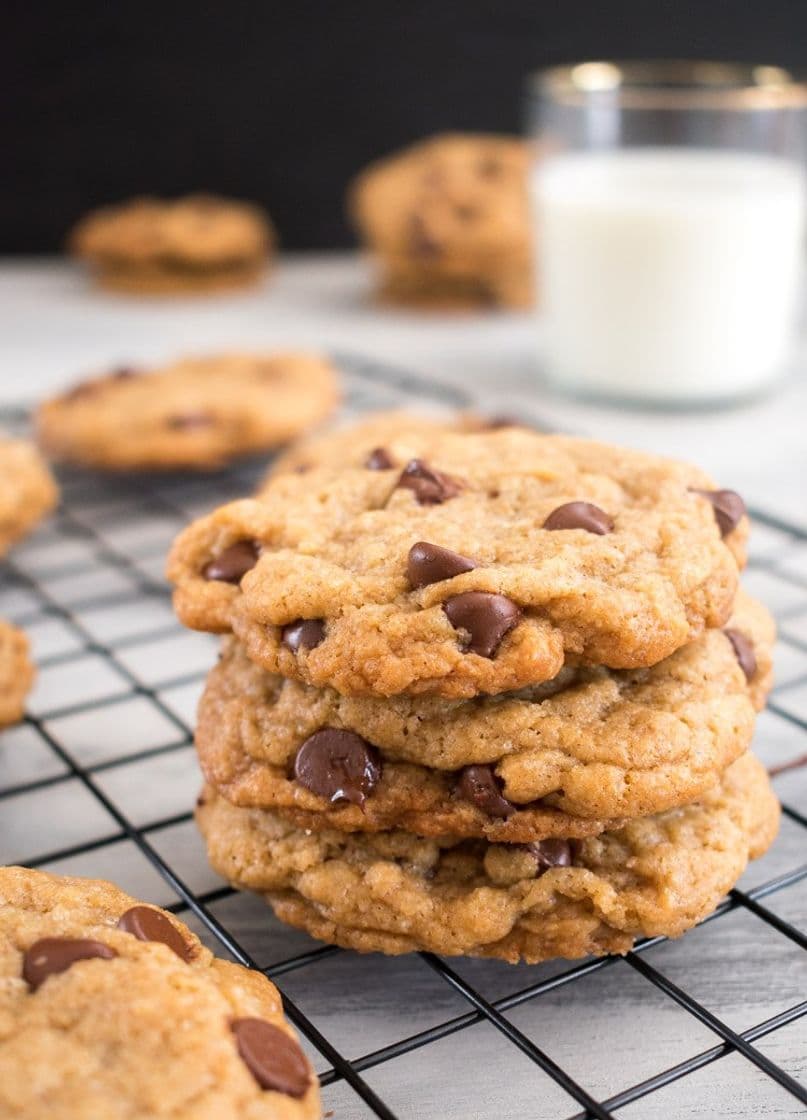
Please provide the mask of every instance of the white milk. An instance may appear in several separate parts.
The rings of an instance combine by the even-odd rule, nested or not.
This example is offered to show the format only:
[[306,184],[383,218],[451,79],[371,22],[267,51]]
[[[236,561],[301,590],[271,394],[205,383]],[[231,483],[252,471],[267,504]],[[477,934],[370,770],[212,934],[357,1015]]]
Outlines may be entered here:
[[751,393],[775,378],[782,370],[791,343],[799,291],[805,224],[805,179],[800,165],[771,157],[680,148],[570,154],[547,159],[535,172],[533,190],[537,219],[542,308],[547,330],[547,370],[553,381],[575,390],[639,399],[708,401]]

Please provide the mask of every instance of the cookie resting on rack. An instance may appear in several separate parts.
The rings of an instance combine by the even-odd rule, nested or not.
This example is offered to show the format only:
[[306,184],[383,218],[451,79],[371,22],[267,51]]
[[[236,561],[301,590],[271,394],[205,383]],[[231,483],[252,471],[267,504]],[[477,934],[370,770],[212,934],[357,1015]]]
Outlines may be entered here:
[[226,641],[221,661],[211,671],[199,707],[195,744],[206,780],[231,803],[245,807],[276,809],[300,828],[363,831],[402,829],[424,836],[484,837],[491,841],[514,842],[593,835],[626,819],[655,813],[692,801],[710,789],[751,743],[756,714],[770,688],[774,625],[765,608],[741,594],[726,630],[712,629],[652,668],[617,671],[595,668],[564,669],[555,681],[513,694],[454,702],[431,697],[349,698],[269,674],[252,663],[233,639]]
[[532,236],[526,180],[531,157],[528,145],[519,138],[489,134],[453,133],[438,135],[368,166],[352,184],[349,196],[349,211],[362,239],[376,258],[381,276],[381,297],[386,301],[429,308],[493,306],[526,307],[533,298]]
[[595,837],[569,842],[558,838],[525,845],[419,838],[402,830],[371,834],[297,829],[276,812],[236,808],[210,788],[204,790],[196,813],[212,865],[235,886],[262,894],[280,919],[319,938],[352,949],[393,954],[422,950],[443,954],[493,957],[512,962],[626,952],[639,936],[678,936],[709,914],[742,874],[749,859],[761,856],[776,837],[780,811],[762,764],[749,753],[729,767],[721,782],[698,803],[637,820]]
[[16,723],[23,717],[25,699],[34,681],[35,670],[30,658],[28,638],[21,630],[7,622],[0,620],[0,728]]
[[472,413],[459,413],[429,416],[401,410],[391,410],[365,415],[353,421],[297,441],[274,460],[258,491],[259,495],[278,475],[290,473],[304,474],[315,468],[326,467],[338,468],[349,466],[380,470],[398,465],[402,467],[413,458],[424,455],[429,439],[450,432],[473,431],[506,426],[507,422],[501,419],[490,420]]
[[553,679],[567,663],[629,668],[654,665],[710,627],[724,626],[733,605],[747,530],[743,501],[692,466],[591,441],[512,428],[429,438],[429,456],[383,468],[325,468],[277,477],[258,499],[230,503],[192,524],[176,540],[167,565],[179,619],[194,629],[236,633],[250,658],[272,672],[351,695],[431,694],[451,698],[502,692]]
[[138,902],[108,882],[56,876],[20,868],[0,868],[0,1112],[5,1120],[129,1120],[136,1117],[181,1120],[312,1120],[321,1115],[317,1079],[283,1013],[279,992],[261,973],[215,958],[186,926],[165,911]]
[[58,499],[57,486],[48,468],[36,447],[25,440],[0,438],[0,555],[4,555],[13,544],[27,535],[40,520],[54,508]]
[[190,357],[151,371],[122,367],[106,375],[81,382],[67,392],[41,405],[36,417],[40,444],[53,458],[105,470],[215,469],[243,455],[255,454],[282,445],[323,420],[335,407],[339,398],[337,373],[328,361],[319,355],[302,353],[231,353],[204,357]]
[[267,213],[256,205],[198,193],[174,200],[141,197],[94,211],[79,221],[70,234],[69,245],[72,254],[88,263],[102,288],[134,294],[150,295],[204,292],[246,286],[256,282],[267,266],[276,237]]

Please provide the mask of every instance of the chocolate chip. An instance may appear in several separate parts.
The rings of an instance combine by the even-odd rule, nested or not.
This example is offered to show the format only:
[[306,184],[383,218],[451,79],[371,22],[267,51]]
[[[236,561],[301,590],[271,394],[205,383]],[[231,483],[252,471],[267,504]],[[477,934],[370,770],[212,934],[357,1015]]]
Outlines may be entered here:
[[735,628],[726,628],[724,632],[732,646],[739,665],[749,683],[757,672],[757,663],[753,644],[747,636]]
[[202,572],[205,579],[238,584],[246,573],[253,568],[259,558],[259,546],[253,540],[241,540],[225,548],[220,554],[205,565]]
[[310,1084],[310,1071],[305,1058],[298,1044],[287,1033],[259,1018],[240,1018],[232,1021],[231,1029],[235,1037],[239,1055],[261,1088],[278,1092],[296,1098],[303,1098]]
[[392,468],[395,464],[386,449],[382,447],[377,447],[371,451],[365,460],[364,467],[370,470],[386,470]]
[[49,976],[66,971],[77,961],[96,958],[109,960],[119,956],[114,949],[96,940],[63,938],[47,938],[36,941],[25,953],[23,959],[22,976],[35,992]]
[[413,256],[425,260],[437,258],[441,255],[442,249],[441,245],[429,232],[422,217],[418,214],[413,214],[410,218],[407,238],[409,249]]
[[134,936],[141,941],[163,943],[184,961],[190,960],[193,955],[192,948],[170,920],[160,910],[144,905],[137,905],[126,911],[120,918],[117,924],[118,928]]
[[476,207],[466,204],[456,204],[454,207],[454,212],[457,218],[463,222],[469,222],[479,216],[479,211]]
[[418,588],[444,580],[474,570],[477,566],[474,561],[450,550],[421,540],[413,545],[409,551],[407,562],[407,575],[412,588]]
[[499,783],[490,765],[472,765],[464,768],[455,787],[456,793],[490,816],[500,818],[507,818],[516,811],[516,807],[502,795]]
[[522,613],[520,608],[510,599],[500,594],[478,591],[472,591],[453,596],[445,601],[443,607],[452,627],[465,630],[471,635],[467,647],[469,651],[488,658],[493,657],[506,634],[518,623]]
[[433,469],[421,459],[413,459],[405,467],[397,484],[398,488],[412,489],[419,504],[424,505],[440,504],[458,495],[463,490],[463,484],[458,480],[442,472]]
[[318,646],[325,636],[325,626],[322,619],[300,619],[283,627],[281,641],[291,652],[296,653],[302,650],[309,650]]
[[610,516],[597,506],[591,503],[583,501],[573,501],[557,507],[546,519],[543,524],[543,528],[550,531],[580,529],[599,535],[607,534],[613,530],[614,524]]
[[306,463],[300,463],[293,468],[293,473],[301,475],[308,473],[312,469],[310,464]]
[[332,802],[344,800],[362,806],[382,775],[378,751],[357,734],[351,731],[327,727],[312,734],[299,748],[295,757],[293,769],[294,777],[306,788]]
[[566,867],[572,865],[572,851],[570,843],[563,839],[548,838],[543,840],[526,845],[528,851],[535,857],[538,867],[538,877],[547,870],[554,867]]
[[746,506],[741,496],[732,490],[707,490],[691,488],[691,492],[695,493],[707,499],[713,506],[715,519],[722,537],[725,537],[735,529],[746,512]]
[[172,415],[166,418],[166,426],[172,430],[181,431],[186,431],[206,428],[211,426],[215,423],[215,418],[212,414],[200,411]]
[[502,169],[502,164],[497,158],[490,156],[480,160],[478,164],[478,170],[480,175],[485,178],[492,178],[498,176]]
[[135,368],[131,366],[123,366],[115,369],[109,374],[109,377],[116,380],[128,380],[140,376],[140,372]]
[[482,430],[491,431],[515,427],[526,427],[523,421],[512,416],[500,414],[483,419]]

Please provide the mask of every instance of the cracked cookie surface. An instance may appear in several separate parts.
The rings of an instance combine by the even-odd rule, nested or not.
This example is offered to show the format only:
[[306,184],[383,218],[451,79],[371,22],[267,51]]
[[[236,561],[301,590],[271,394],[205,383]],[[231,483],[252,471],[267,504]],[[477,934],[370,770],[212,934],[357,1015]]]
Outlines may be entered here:
[[423,950],[449,955],[497,957],[511,962],[627,951],[639,936],[678,936],[710,913],[743,872],[749,859],[761,856],[776,836],[780,810],[762,765],[749,753],[729,767],[720,783],[697,803],[626,823],[624,827],[562,847],[562,842],[548,840],[537,846],[497,845],[481,841],[429,840],[398,831],[370,834],[298,830],[274,812],[236,808],[209,788],[201,796],[196,815],[214,867],[234,885],[263,894],[279,918],[324,940],[361,951],[396,953]]
[[183,1120],[313,1120],[321,1115],[316,1078],[283,1014],[279,992],[262,974],[215,958],[186,926],[160,908],[143,905],[108,882],[62,877],[10,866],[0,869],[0,1113],[9,1120],[73,1120],[78,1117],[128,1120],[145,1117]]
[[[753,670],[748,678],[725,631],[710,630],[651,669],[611,671],[600,668],[565,669],[556,681],[512,694],[454,702],[428,697],[348,698],[267,673],[251,662],[233,639],[226,644],[220,663],[211,671],[199,707],[195,742],[206,780],[236,806],[276,809],[301,828],[373,831],[398,828],[429,836],[485,837],[491,841],[522,842],[549,837],[579,837],[600,832],[624,818],[649,815],[695,800],[717,782],[723,771],[747,749],[770,684],[774,624],[764,607],[741,593],[726,631],[745,637],[753,651]],[[377,774],[363,788],[345,750],[362,751],[362,743],[376,761]],[[487,793],[465,789],[462,779],[466,767],[485,768],[475,779],[488,782]],[[313,747],[316,772],[296,775],[295,759]],[[334,774],[342,787],[328,788]]]
[[290,353],[269,354],[236,353],[187,358],[147,372],[127,367],[84,382],[40,406],[36,418],[41,445],[55,458],[108,470],[215,468],[231,460],[282,445],[325,418],[335,407],[339,397],[337,374],[327,359],[314,354]]
[[372,164],[355,179],[349,194],[349,210],[361,237],[376,256],[381,270],[381,296],[391,302],[431,307],[500,306],[523,307],[531,304],[533,292],[531,230],[527,193],[527,175],[530,158],[527,143],[514,137],[479,134],[441,134]]
[[[428,460],[416,458],[404,467],[323,469],[276,478],[257,500],[236,501],[193,523],[175,542],[167,566],[179,619],[192,628],[237,633],[250,658],[270,671],[352,695],[432,694],[452,698],[508,691],[554,678],[566,663],[628,668],[652,665],[728,618],[735,596],[748,526],[741,500],[719,522],[712,481],[695,467],[582,439],[511,429],[427,438]],[[296,642],[289,631],[305,620],[318,624],[318,639]],[[249,549],[252,557],[232,566],[232,551]]]

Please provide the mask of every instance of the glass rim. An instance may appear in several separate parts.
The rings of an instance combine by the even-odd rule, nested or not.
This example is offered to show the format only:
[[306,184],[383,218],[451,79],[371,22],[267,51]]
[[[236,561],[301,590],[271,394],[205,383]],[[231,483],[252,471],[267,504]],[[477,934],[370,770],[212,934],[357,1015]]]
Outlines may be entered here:
[[665,110],[686,109],[771,110],[807,108],[807,83],[784,68],[776,66],[702,60],[661,59],[622,61],[593,60],[551,67],[528,75],[528,88],[532,93],[565,105],[581,107],[597,96],[607,97],[619,106],[629,109]]

